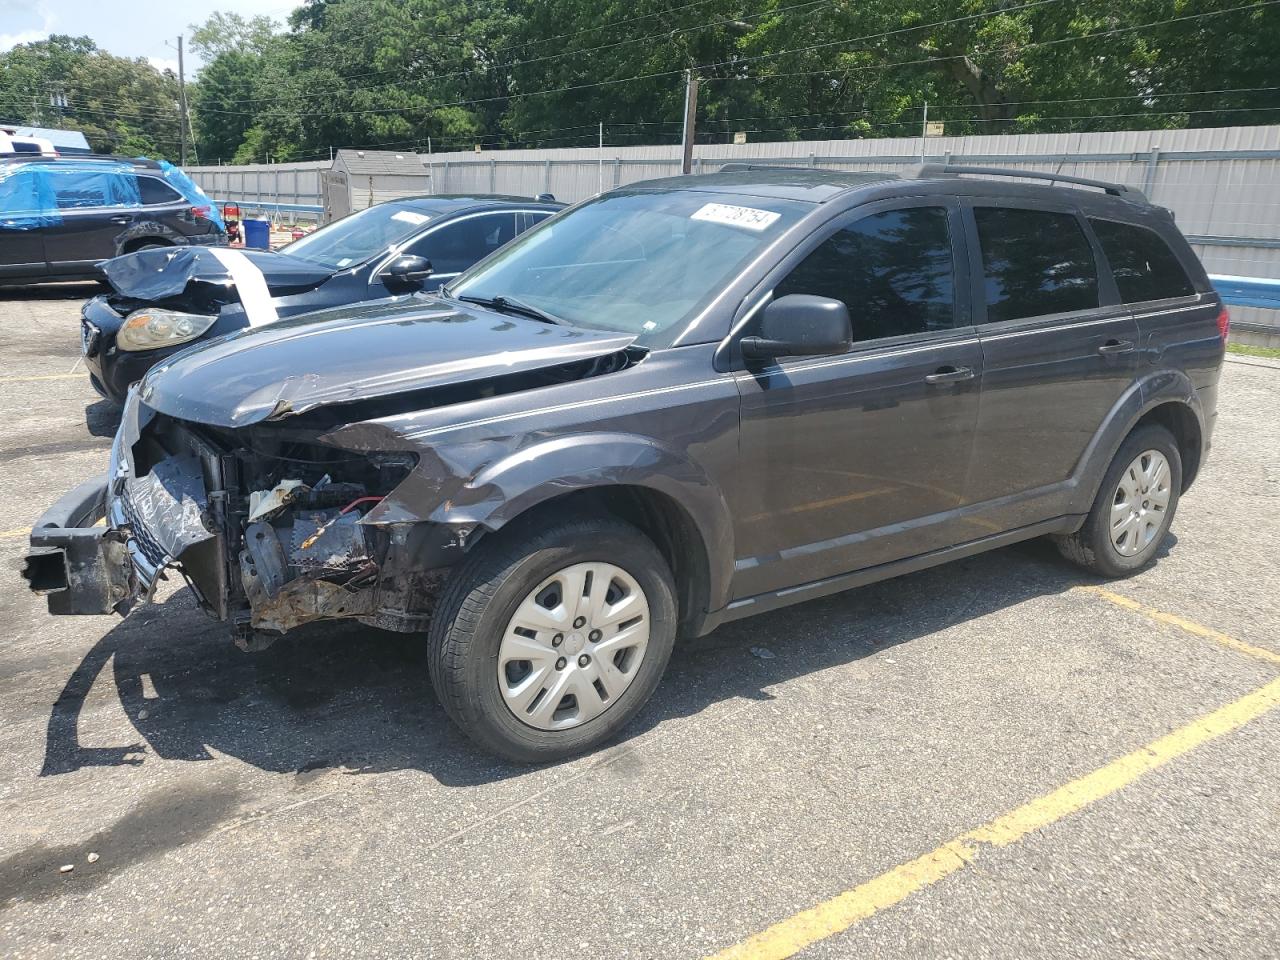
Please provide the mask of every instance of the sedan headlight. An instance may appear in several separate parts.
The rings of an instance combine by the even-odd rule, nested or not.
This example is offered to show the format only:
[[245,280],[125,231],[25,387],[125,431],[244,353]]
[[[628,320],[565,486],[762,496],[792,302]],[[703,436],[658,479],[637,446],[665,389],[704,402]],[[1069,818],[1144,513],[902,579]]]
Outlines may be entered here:
[[117,334],[116,343],[118,349],[126,351],[150,350],[187,343],[205,333],[215,322],[216,316],[185,313],[155,308],[143,308],[130,313]]

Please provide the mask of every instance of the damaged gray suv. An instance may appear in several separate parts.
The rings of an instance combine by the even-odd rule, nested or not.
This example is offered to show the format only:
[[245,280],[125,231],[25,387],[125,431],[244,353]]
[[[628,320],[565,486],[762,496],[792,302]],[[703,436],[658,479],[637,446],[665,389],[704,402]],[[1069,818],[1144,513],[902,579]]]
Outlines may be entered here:
[[33,529],[25,574],[55,614],[123,613],[151,597],[164,570],[177,570],[206,611],[227,622],[247,649],[308,621],[352,619],[385,629],[426,633],[433,684],[448,714],[479,743],[510,759],[539,762],[584,751],[618,732],[654,692],[678,637],[705,634],[718,624],[1032,537],[1051,534],[1070,557],[1101,576],[1123,576],[1153,561],[1209,445],[1228,321],[1219,299],[1169,213],[1122,186],[1049,175],[1047,186],[999,170],[923,167],[914,177],[750,168],[634,185],[581,204],[534,229],[433,295],[340,308],[218,338],[167,359],[131,390],[106,473],[65,496]]

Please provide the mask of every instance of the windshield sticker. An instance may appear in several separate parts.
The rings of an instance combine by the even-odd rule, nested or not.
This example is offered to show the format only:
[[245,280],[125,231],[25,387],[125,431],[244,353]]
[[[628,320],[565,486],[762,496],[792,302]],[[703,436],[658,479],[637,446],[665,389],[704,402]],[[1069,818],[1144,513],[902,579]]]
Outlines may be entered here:
[[398,221],[406,222],[413,225],[419,225],[429,221],[431,216],[407,210],[402,210],[394,213],[391,218]]
[[707,221],[746,229],[758,232],[766,229],[780,218],[779,213],[754,208],[717,203],[708,203],[691,215],[691,219]]
[[336,266],[339,268],[344,268],[352,262],[353,258],[349,257],[345,257],[338,260]]

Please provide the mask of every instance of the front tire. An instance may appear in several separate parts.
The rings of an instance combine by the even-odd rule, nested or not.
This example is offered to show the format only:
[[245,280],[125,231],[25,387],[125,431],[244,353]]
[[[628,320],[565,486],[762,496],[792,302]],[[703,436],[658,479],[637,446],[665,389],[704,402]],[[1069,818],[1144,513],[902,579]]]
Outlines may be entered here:
[[1073,534],[1056,538],[1057,545],[1064,556],[1093,573],[1112,579],[1128,576],[1150,565],[1168,533],[1179,501],[1182,482],[1182,464],[1179,448],[1173,435],[1163,426],[1152,424],[1135,429],[1121,445],[1108,469],[1090,512],[1080,530]]
[[678,624],[671,569],[655,545],[637,528],[614,518],[594,518],[533,525],[495,535],[458,568],[440,600],[428,634],[430,672],[434,688],[451,719],[474,741],[496,754],[518,762],[551,762],[592,749],[617,734],[652,695],[669,661]]

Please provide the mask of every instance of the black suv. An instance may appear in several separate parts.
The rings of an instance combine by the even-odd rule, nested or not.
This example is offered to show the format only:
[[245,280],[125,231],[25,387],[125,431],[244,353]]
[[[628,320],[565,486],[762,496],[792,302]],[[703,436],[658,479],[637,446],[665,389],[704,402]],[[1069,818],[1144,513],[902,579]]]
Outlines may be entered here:
[[0,285],[103,278],[96,263],[125,253],[157,247],[226,244],[226,232],[212,202],[181,171],[162,161],[110,157],[68,158],[8,158],[0,161]]
[[392,630],[427,631],[432,679],[447,712],[477,741],[508,758],[543,761],[587,749],[618,731],[655,690],[677,636],[705,634],[718,624],[1044,534],[1056,537],[1066,555],[1097,574],[1123,577],[1153,560],[1209,445],[1228,318],[1171,215],[1123,186],[1049,176],[1059,187],[978,168],[924,168],[914,177],[748,169],[637,184],[583,203],[523,235],[434,295],[296,318],[202,344],[156,368],[130,394],[107,474],[66,495],[33,529],[26,575],[54,613],[125,613],[176,565],[207,611],[231,623],[246,648],[306,621],[349,618]]

